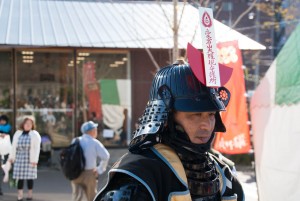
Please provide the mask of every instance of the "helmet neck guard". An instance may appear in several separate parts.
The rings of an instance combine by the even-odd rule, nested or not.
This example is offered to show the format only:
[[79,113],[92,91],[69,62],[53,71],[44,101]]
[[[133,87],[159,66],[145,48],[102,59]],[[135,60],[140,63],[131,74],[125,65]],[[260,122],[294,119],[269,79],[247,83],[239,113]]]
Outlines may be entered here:
[[163,130],[167,121],[169,112],[164,103],[161,99],[156,101],[152,101],[148,103],[145,110],[143,115],[142,116],[139,120],[139,125],[137,129],[133,132],[134,135],[132,140],[129,145],[129,151],[133,152],[134,153],[138,152],[141,150],[149,147],[152,146],[160,141],[160,137],[159,135]]

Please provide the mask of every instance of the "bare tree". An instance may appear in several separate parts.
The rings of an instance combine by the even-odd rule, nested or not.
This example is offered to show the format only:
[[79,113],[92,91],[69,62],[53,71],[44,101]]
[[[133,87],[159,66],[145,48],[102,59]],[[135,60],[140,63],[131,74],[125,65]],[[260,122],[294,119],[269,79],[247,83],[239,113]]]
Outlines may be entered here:
[[168,17],[161,3],[161,0],[157,0],[157,1],[161,8],[165,17],[168,22],[170,28],[172,29],[173,33],[173,38],[172,59],[170,59],[172,63],[173,62],[177,60],[179,55],[178,40],[178,33],[181,22],[186,4],[187,2],[188,1],[184,0],[184,4],[182,10],[181,9],[181,14],[178,22],[178,16],[177,12],[178,6],[178,0],[173,0],[173,26],[171,22],[171,21]]
[[144,48],[146,51],[151,60],[155,67],[156,71],[159,71],[160,69],[159,65],[158,64],[153,56],[153,55],[150,50],[149,48]]

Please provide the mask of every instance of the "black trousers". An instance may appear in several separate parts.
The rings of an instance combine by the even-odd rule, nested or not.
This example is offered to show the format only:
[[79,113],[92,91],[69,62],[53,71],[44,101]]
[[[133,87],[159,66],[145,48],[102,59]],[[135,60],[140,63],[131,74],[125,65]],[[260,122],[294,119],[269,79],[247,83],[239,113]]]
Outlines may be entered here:
[[[24,186],[24,180],[18,180],[18,182],[17,186],[18,190],[22,190]],[[27,186],[28,190],[32,190],[33,188],[33,183],[34,183],[32,179],[28,180],[27,181]]]

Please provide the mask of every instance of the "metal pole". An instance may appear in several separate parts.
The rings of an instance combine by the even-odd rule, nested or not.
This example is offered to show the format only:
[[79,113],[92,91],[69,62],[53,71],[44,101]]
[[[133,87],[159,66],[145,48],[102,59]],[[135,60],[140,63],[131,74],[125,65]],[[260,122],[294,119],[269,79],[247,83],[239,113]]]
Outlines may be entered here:
[[13,134],[16,130],[16,128],[17,124],[16,126],[17,110],[17,104],[16,93],[17,77],[17,72],[16,51],[14,47],[12,50],[12,61],[13,77],[13,95],[12,93],[13,97],[13,115],[12,126],[13,124],[12,132]]
[[173,0],[173,15],[174,13],[173,20],[173,39],[174,43],[173,52],[173,62],[175,62],[177,60],[178,56],[178,32],[177,15],[177,10],[178,0]]
[[[77,102],[78,94],[78,87],[77,89],[78,85],[77,70],[77,61],[76,63],[77,57],[77,51],[78,50],[74,49],[73,53],[73,57],[74,61],[73,59],[74,69],[74,86],[73,84],[74,92],[73,98],[74,100],[74,108],[73,123],[75,131],[74,134],[77,138],[78,135],[77,122],[78,119],[77,114],[78,100]],[[73,138],[75,137],[73,136],[72,136]]]
[[[258,8],[256,8],[256,19],[255,23],[256,27],[255,32],[255,38],[256,42],[260,43],[260,12]],[[258,85],[259,83],[259,75],[260,71],[259,56],[260,55],[258,52],[257,57],[255,61],[255,77],[254,88],[255,90]],[[260,0],[258,0],[258,5],[260,2]]]

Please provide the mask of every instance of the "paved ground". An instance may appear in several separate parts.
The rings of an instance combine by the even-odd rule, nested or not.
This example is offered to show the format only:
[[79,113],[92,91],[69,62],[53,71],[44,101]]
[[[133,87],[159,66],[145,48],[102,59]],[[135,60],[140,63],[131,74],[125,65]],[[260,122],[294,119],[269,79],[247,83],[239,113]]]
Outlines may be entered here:
[[255,174],[253,169],[241,167],[239,172],[239,167],[237,167],[238,171],[237,173],[239,181],[241,182],[245,193],[245,201],[258,201],[257,189],[256,182]]
[[[38,173],[38,178],[34,184],[34,201],[71,201],[71,186],[69,181],[64,178],[63,174],[59,170],[57,165],[55,165],[57,161],[53,160],[53,166],[49,167],[44,166],[39,168]],[[258,201],[254,173],[252,169],[245,167],[241,167],[240,172],[238,167],[238,177],[241,182],[245,191],[246,197],[245,201]],[[16,201],[17,190],[8,186],[8,183],[3,185],[4,196],[0,196],[0,200],[7,201]],[[111,154],[110,166],[122,155],[126,152],[126,149],[110,149],[109,151]],[[100,176],[99,181],[99,189],[106,184],[106,174]],[[55,155],[58,153],[54,153],[54,157]]]

